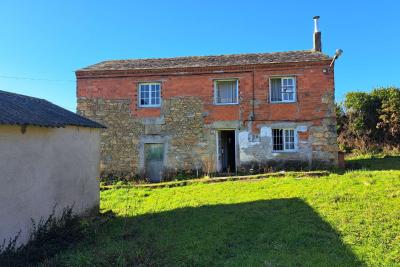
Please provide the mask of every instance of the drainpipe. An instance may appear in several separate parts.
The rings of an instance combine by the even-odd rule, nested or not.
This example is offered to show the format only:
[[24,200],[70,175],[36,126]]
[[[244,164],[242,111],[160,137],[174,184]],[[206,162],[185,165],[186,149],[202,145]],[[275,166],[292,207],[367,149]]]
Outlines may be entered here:
[[253,121],[255,120],[255,72],[253,69],[252,76],[252,113],[250,117],[250,120]]

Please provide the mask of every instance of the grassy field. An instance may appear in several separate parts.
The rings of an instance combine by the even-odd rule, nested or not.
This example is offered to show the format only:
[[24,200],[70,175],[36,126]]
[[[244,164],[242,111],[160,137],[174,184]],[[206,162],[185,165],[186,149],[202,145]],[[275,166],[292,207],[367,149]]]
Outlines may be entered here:
[[361,170],[315,178],[299,178],[292,174],[283,177],[251,181],[237,181],[212,184],[195,184],[181,187],[153,189],[145,188],[127,188],[106,190],[101,193],[101,218],[96,220],[85,240],[51,260],[47,264],[62,266],[268,266],[400,266],[400,170],[400,157],[392,157],[378,162],[374,159],[352,159],[362,164],[370,164],[370,169],[387,169],[377,171]]

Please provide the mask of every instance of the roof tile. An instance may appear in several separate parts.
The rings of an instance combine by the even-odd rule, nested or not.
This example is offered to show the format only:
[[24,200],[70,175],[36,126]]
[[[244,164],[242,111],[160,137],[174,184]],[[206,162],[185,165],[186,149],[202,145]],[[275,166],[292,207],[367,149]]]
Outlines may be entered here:
[[186,57],[164,58],[135,59],[121,60],[113,60],[105,61],[83,68],[77,71],[95,71],[118,70],[152,70],[174,68],[185,68],[208,67],[224,66],[247,65],[254,65],[280,63],[303,62],[312,62],[331,59],[330,57],[322,53],[311,50],[304,50],[302,51],[292,51],[286,52],[264,53],[240,54],[209,56],[190,56]]
[[106,128],[100,124],[60,107],[46,100],[23,95],[2,91],[0,91],[0,124],[13,125],[32,125],[46,127],[64,127],[68,125],[95,128]]

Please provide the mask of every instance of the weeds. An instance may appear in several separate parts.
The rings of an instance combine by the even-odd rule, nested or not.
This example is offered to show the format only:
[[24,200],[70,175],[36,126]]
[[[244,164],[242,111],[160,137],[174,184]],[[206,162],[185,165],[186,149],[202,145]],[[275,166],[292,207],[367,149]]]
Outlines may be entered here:
[[28,241],[24,245],[18,246],[18,242],[20,237],[20,233],[14,238],[9,240],[9,242],[4,241],[0,249],[0,266],[34,266],[38,263],[43,261],[57,254],[57,253],[75,243],[83,238],[85,233],[83,225],[80,218],[74,213],[72,207],[63,208],[62,214],[58,217],[56,217],[54,208],[51,214],[46,220],[41,219],[37,222],[32,219],[32,230],[29,235]]

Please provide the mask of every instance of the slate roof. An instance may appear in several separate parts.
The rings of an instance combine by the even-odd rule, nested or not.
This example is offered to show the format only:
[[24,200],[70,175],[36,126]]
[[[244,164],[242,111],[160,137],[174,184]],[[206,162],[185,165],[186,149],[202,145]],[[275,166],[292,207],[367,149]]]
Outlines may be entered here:
[[56,105],[46,100],[23,95],[2,91],[0,91],[0,124],[13,125],[30,125],[46,127],[64,127],[68,125],[95,128],[105,128],[103,125],[83,117]]
[[105,61],[83,68],[77,71],[94,71],[117,70],[152,70],[174,68],[210,67],[221,66],[250,65],[281,63],[306,62],[312,62],[331,59],[330,57],[322,53],[311,50],[303,50],[301,51],[278,52],[272,53],[235,54],[230,55],[204,56],[190,56],[186,57],[164,58],[135,59],[121,60],[113,60]]

